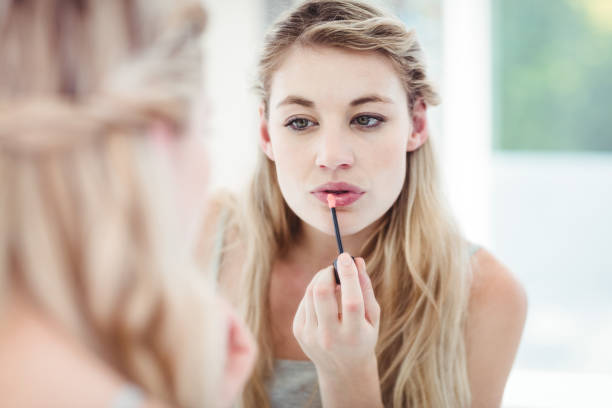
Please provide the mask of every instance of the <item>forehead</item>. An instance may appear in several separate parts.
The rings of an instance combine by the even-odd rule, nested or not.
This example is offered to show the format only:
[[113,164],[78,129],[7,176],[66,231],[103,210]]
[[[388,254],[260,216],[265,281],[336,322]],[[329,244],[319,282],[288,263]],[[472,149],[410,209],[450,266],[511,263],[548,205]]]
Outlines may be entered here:
[[406,93],[398,74],[389,58],[379,53],[372,51],[356,51],[333,47],[293,45],[286,53],[281,63],[271,77],[270,90],[270,105],[273,106],[288,95],[298,95],[311,99],[316,103],[320,101],[326,101],[347,102],[368,94],[379,94],[399,103],[406,100]]

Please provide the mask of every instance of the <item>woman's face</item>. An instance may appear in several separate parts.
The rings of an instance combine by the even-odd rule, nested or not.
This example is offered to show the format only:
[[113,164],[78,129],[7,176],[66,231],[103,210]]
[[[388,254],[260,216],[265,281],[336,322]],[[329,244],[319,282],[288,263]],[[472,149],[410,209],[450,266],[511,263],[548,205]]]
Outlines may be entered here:
[[[404,182],[406,170],[406,152],[418,148],[425,140],[424,118],[418,132],[413,132],[413,124],[404,87],[389,59],[375,52],[360,52],[321,46],[307,47],[295,45],[289,50],[271,80],[268,118],[261,112],[261,145],[267,156],[274,161],[281,191],[289,207],[304,221],[325,233],[334,234],[326,198],[329,193],[336,195],[337,211],[343,234],[349,235],[359,232],[382,216],[392,205],[399,195]],[[424,113],[424,103],[419,108]]]

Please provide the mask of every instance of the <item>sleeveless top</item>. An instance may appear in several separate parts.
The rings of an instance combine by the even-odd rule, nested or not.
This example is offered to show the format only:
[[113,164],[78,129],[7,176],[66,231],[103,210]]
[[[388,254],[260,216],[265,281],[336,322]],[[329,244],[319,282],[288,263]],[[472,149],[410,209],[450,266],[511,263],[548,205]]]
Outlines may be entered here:
[[[275,359],[273,376],[266,384],[271,408],[323,408],[318,387],[318,381],[315,364],[310,361]],[[218,226],[214,246],[214,255],[211,261],[210,274],[213,285],[217,285],[221,260],[225,226],[228,214],[224,212],[221,217]],[[474,255],[481,247],[471,243],[470,248],[470,257]]]
[[126,384],[119,391],[114,398],[109,408],[137,408],[141,407],[145,400],[144,394],[139,388],[134,385]]

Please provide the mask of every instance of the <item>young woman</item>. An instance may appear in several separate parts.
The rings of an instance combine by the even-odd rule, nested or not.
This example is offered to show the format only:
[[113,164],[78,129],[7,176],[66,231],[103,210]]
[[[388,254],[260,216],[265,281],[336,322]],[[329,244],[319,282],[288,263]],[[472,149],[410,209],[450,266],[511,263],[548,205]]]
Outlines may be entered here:
[[[241,308],[259,343],[260,355],[243,397],[244,407],[379,407],[499,407],[527,314],[523,288],[490,253],[467,242],[453,223],[441,197],[426,115],[427,108],[438,103],[438,97],[428,80],[418,42],[401,22],[362,2],[349,0],[310,0],[297,6],[278,20],[268,34],[260,62],[261,120],[259,132],[262,153],[242,212],[239,203],[220,199],[207,224],[210,228],[216,218],[217,230],[206,230],[201,250],[214,264],[222,290]],[[332,262],[337,256],[334,228],[326,199],[330,193],[336,198],[338,220],[346,253],[338,257],[340,285],[335,284]]]
[[2,406],[13,407],[229,407],[246,381],[254,360],[254,340],[229,306],[206,285],[188,255],[189,242],[182,235],[195,210],[201,215],[202,189],[192,190],[203,175],[194,164],[201,162],[201,148],[188,119],[200,91],[202,10],[196,5],[173,1],[80,1],[25,0],[0,2],[0,385]]

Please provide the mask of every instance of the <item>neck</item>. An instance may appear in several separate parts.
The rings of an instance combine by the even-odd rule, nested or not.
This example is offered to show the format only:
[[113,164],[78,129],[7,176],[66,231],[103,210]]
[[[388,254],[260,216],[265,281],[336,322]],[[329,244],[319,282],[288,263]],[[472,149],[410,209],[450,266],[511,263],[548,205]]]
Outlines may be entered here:
[[[300,235],[292,249],[289,251],[288,260],[292,263],[296,263],[302,266],[307,270],[312,271],[313,276],[318,271],[332,264],[333,260],[339,255],[335,236],[324,233],[302,221],[302,227]],[[360,250],[373,231],[375,226],[371,225],[353,235],[342,235],[342,242],[344,251],[355,257],[361,256]]]

